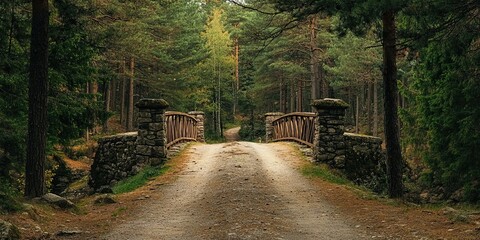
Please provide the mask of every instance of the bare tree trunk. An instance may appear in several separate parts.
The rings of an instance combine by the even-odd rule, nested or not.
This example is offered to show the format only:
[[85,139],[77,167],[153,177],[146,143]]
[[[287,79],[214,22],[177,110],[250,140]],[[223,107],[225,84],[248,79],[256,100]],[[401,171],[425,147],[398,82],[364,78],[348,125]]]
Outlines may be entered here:
[[404,188],[402,179],[403,171],[403,162],[400,145],[399,136],[398,103],[397,69],[396,62],[396,56],[397,52],[396,45],[396,35],[395,12],[394,10],[387,10],[382,14],[383,32],[383,67],[384,65],[383,75],[385,94],[384,108],[385,120],[385,131],[387,154],[387,161],[389,181],[389,196],[393,198],[402,197]]
[[126,65],[125,61],[122,61],[123,76],[121,78],[121,90],[120,113],[120,122],[123,127],[126,127],[127,122],[126,119],[126,108],[125,110],[126,102],[126,80],[124,76],[125,76],[126,70]]
[[[90,129],[87,127],[85,130],[84,137],[86,142],[88,142],[90,138]],[[91,82],[86,82],[85,88],[85,92],[86,94],[90,94],[91,89],[90,84],[91,86]]]
[[[310,19],[310,60],[311,70],[310,74],[311,84],[311,99],[312,101],[319,98],[319,86],[320,88],[319,80],[319,76],[318,69],[319,71],[318,53],[317,55],[318,50],[316,40],[317,37],[316,32],[317,22],[317,18],[318,17],[314,16]],[[312,110],[313,112],[313,107]]]
[[116,109],[116,88],[117,90],[116,84],[117,80],[113,79],[109,82],[109,89],[110,97],[109,95],[110,100],[110,104],[109,108],[111,111],[115,111]]
[[291,80],[290,93],[290,112],[294,112],[295,110],[295,102],[296,98],[295,93],[296,95],[295,86],[295,81]]
[[374,103],[373,110],[373,134],[374,136],[378,136],[378,114],[379,116],[378,109],[378,83],[375,81],[373,84],[373,105]]
[[11,19],[9,33],[9,41],[7,53],[7,56],[10,56],[12,47],[14,30],[15,26],[15,1],[12,1],[11,14]]
[[238,38],[235,38],[235,80],[234,99],[233,112],[234,116],[236,115],[237,111],[238,99],[238,95],[240,83],[239,74],[239,43]]
[[330,90],[329,85],[325,76],[324,70],[322,65],[320,62],[318,65],[318,70],[320,89],[321,87],[321,93],[320,97],[323,98],[328,98],[330,95]]
[[300,79],[299,78],[297,85],[298,85],[297,104],[297,112],[303,112],[303,81]]
[[[355,121],[355,110],[354,112],[353,108],[348,108],[347,110],[349,114],[349,123],[354,123]],[[353,106],[354,106],[353,103],[354,99],[353,101],[351,86],[347,87],[348,97],[348,103]]]
[[[112,82],[110,81],[105,83],[104,84],[104,109],[107,114],[110,112],[111,94],[111,86]],[[103,128],[102,130],[104,133],[108,132],[108,119],[105,119],[105,121],[103,124]]]
[[281,78],[280,81],[280,85],[279,92],[280,90],[279,94],[280,94],[279,100],[279,104],[280,106],[279,105],[280,112],[285,112],[284,103],[284,99],[283,92],[284,94],[283,87],[284,83],[283,82],[283,78]]
[[356,106],[355,123],[355,133],[359,134],[359,119],[360,117],[359,118],[360,113],[359,115],[360,109],[360,103],[359,105],[360,101],[358,93],[356,96]]
[[42,196],[46,191],[44,174],[46,155],[46,137],[48,125],[47,109],[48,105],[48,37],[49,15],[49,9],[48,0],[32,0],[32,21],[29,78],[28,105],[28,125],[27,154],[25,174],[25,196],[30,198]]
[[367,134],[370,135],[372,134],[372,105],[371,107],[372,100],[372,96],[373,86],[371,82],[368,82],[367,89],[367,100],[366,104],[367,112]]
[[134,104],[134,72],[135,64],[133,56],[131,59],[130,57],[130,67],[129,86],[129,90],[128,109],[127,131],[132,131],[133,129],[133,124]]

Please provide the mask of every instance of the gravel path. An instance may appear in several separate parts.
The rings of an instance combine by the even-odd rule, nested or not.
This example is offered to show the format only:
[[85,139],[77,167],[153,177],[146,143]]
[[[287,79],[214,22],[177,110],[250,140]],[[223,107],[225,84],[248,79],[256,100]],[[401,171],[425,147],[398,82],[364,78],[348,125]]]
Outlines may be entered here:
[[162,196],[157,202],[147,203],[133,220],[120,225],[102,239],[360,239],[367,238],[366,234],[345,221],[335,211],[319,194],[319,190],[300,174],[291,164],[278,155],[282,144],[262,144],[242,142],[232,142],[223,144],[207,145],[198,145],[191,148],[193,158],[175,182],[159,187]]

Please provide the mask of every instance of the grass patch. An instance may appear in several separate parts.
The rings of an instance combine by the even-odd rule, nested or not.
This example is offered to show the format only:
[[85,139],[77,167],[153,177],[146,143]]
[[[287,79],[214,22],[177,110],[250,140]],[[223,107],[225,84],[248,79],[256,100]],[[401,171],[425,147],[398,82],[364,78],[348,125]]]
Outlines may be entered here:
[[351,182],[338,174],[336,174],[330,170],[328,166],[323,164],[318,165],[308,164],[302,168],[302,174],[309,177],[318,177],[323,179],[329,182],[342,185],[351,185]]
[[165,173],[169,170],[170,166],[166,166],[158,167],[152,167],[150,166],[145,168],[136,175],[130,177],[119,182],[114,186],[112,190],[113,190],[114,194],[119,194],[123,193],[130,192],[144,185],[149,181]]
[[117,208],[114,212],[112,212],[111,216],[113,217],[117,217],[127,210],[127,208],[125,207],[121,207]]

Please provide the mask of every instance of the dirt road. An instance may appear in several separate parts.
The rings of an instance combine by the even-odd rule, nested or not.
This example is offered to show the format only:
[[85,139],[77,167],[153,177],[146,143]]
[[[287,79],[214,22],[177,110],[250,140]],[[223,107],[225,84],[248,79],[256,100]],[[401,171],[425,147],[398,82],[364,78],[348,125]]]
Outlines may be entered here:
[[178,179],[171,184],[162,186],[157,190],[162,192],[162,197],[157,201],[146,204],[133,220],[121,224],[102,239],[360,239],[372,237],[345,220],[318,194],[318,189],[314,186],[294,168],[294,164],[284,161],[277,153],[282,144],[261,144],[242,142],[232,142],[223,144],[194,146],[191,150],[198,158],[191,161]]
[[236,128],[232,128],[225,130],[224,135],[226,141],[228,142],[239,141],[240,139],[239,132],[241,127],[234,127]]

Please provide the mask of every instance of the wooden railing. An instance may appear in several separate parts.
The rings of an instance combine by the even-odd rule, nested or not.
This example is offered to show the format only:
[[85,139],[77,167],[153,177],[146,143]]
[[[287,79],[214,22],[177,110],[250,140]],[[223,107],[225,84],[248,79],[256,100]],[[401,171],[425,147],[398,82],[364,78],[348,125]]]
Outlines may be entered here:
[[308,112],[296,112],[287,114],[280,117],[272,122],[273,132],[273,141],[295,141],[304,144],[308,146],[313,147],[315,122],[314,123],[316,114]]
[[177,112],[166,112],[165,114],[166,128],[167,148],[177,143],[185,141],[196,141],[197,135],[197,120],[192,116],[185,113]]

